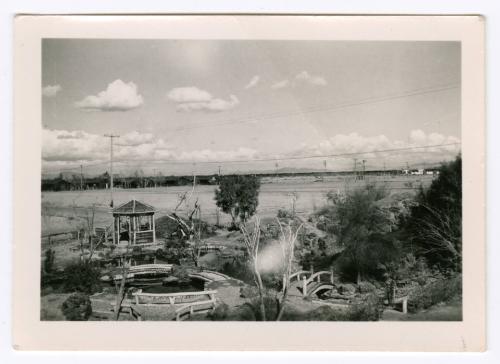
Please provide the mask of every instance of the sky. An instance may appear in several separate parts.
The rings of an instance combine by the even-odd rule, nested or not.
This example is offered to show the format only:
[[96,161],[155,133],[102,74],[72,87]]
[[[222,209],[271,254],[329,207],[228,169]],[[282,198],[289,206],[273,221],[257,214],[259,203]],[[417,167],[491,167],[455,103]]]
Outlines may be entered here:
[[310,168],[334,170],[353,169],[353,158],[366,160],[367,169],[396,168],[434,163],[453,158],[460,151],[460,67],[460,42],[404,42],[224,40],[116,40],[44,39],[42,45],[42,164],[44,173],[79,170],[81,164],[87,174],[108,170],[110,141],[103,134],[116,134],[114,150],[115,171],[127,175],[137,170],[164,174],[215,173],[220,165],[223,172],[267,171],[282,168]]

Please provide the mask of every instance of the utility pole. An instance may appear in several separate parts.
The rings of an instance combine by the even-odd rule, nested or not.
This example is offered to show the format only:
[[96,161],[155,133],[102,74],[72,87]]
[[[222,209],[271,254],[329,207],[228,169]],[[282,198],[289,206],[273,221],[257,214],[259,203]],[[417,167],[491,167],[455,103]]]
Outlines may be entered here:
[[[220,207],[218,206],[216,206],[216,226],[219,227],[220,225]],[[220,164],[218,167],[218,174],[217,183],[217,187],[220,188],[221,169],[221,168]]]
[[[326,176],[327,172],[327,163],[326,158],[323,162],[324,166],[324,176]],[[324,177],[323,180],[324,182]]]
[[365,166],[366,160],[362,160],[362,178],[364,181],[365,177],[365,170],[366,172]]
[[113,197],[113,139],[121,137],[118,135],[110,134],[106,134],[103,136],[111,138],[110,139],[110,188],[111,200],[110,205],[112,208],[114,204]]
[[83,189],[83,165],[80,165],[80,187],[82,191]]

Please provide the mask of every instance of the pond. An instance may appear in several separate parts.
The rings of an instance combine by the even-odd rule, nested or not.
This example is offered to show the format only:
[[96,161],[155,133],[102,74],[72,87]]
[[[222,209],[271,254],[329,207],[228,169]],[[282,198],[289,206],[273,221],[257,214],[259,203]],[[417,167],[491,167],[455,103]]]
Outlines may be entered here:
[[204,290],[204,282],[197,280],[188,280],[184,281],[174,282],[170,283],[161,285],[154,285],[142,288],[143,293],[168,293],[191,292],[195,292]]

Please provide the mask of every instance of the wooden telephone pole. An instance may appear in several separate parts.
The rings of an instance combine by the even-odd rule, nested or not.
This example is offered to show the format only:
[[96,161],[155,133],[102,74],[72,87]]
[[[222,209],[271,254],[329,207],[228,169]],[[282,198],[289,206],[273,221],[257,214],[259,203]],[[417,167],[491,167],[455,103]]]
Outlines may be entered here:
[[114,204],[113,197],[113,139],[121,137],[118,135],[110,134],[106,134],[103,136],[111,138],[110,139],[110,188],[111,200],[110,205],[112,208]]

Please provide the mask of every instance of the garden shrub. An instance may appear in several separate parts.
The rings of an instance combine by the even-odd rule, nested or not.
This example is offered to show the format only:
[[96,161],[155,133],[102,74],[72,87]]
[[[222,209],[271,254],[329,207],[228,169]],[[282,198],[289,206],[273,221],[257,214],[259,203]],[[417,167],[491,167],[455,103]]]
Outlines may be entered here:
[[91,302],[88,295],[83,293],[75,293],[69,296],[67,300],[63,302],[61,309],[66,319],[70,321],[87,321],[92,313],[92,309]]
[[380,319],[383,309],[382,303],[379,297],[375,294],[371,294],[366,297],[364,301],[360,303],[352,305],[349,309],[348,314],[348,321],[377,321]]
[[426,309],[434,305],[442,302],[446,302],[455,297],[461,297],[462,293],[462,279],[461,274],[447,279],[440,279],[426,285],[418,287],[414,291],[410,293],[408,301],[408,312],[414,313],[424,309]]
[[79,262],[68,265],[64,270],[64,290],[67,292],[73,292],[75,291],[90,294],[92,294],[100,291],[102,287],[100,280],[100,271],[97,267],[90,263]]
[[229,308],[227,304],[223,303],[218,305],[217,305],[214,311],[208,314],[208,318],[213,321],[223,321],[227,319],[229,311]]

